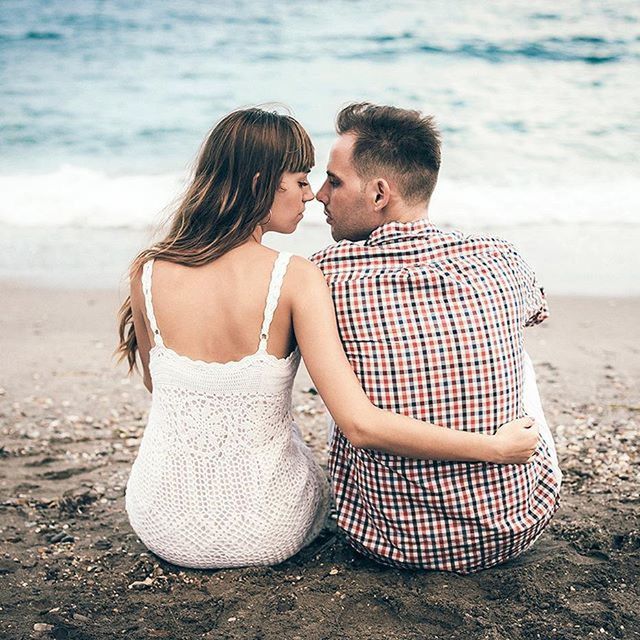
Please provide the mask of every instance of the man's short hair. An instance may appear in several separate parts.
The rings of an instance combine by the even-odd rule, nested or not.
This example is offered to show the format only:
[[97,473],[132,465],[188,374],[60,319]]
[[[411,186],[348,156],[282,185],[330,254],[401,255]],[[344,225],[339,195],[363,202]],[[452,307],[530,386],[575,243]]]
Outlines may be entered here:
[[386,173],[395,180],[401,197],[410,205],[428,201],[436,185],[441,160],[440,145],[440,136],[432,116],[426,116],[418,111],[363,102],[350,104],[340,111],[336,120],[336,130],[339,135],[354,134],[353,161],[357,173],[362,179],[367,180]]

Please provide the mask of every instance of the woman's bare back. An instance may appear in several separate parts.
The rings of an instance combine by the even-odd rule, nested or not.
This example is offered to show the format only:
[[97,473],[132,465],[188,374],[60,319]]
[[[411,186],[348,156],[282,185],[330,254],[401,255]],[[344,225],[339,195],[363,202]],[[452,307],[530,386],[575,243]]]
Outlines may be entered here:
[[[248,242],[211,263],[201,267],[188,267],[162,260],[155,260],[153,280],[153,304],[157,321],[166,346],[176,352],[192,359],[208,362],[225,362],[236,361],[257,352],[270,279],[277,252],[256,243]],[[291,305],[284,287],[269,331],[268,352],[279,358],[287,357],[296,347],[291,318]],[[148,335],[152,344],[151,331],[146,321]]]

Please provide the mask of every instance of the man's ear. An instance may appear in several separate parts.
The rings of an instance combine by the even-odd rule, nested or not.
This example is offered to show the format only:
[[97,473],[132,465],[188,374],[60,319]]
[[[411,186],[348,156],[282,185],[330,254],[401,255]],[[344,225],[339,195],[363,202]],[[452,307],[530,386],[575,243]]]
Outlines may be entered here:
[[391,191],[389,184],[384,178],[378,178],[372,181],[373,185],[374,208],[378,211],[382,211],[388,204],[390,199]]

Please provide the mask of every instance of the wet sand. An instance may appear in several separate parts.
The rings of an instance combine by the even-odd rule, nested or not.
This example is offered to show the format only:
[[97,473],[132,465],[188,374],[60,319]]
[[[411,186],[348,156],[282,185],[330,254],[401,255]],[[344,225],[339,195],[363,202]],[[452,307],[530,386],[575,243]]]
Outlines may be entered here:
[[[552,319],[528,332],[528,348],[535,364],[548,420],[555,434],[565,479],[561,509],[534,548],[508,564],[471,576],[395,570],[377,565],[356,555],[330,525],[314,544],[277,567],[213,571],[180,570],[148,554],[128,525],[124,508],[124,488],[144,427],[149,399],[139,377],[128,378],[124,369],[113,364],[117,291],[56,291],[0,283],[0,519],[0,638],[159,638],[400,639],[447,638],[525,639],[640,638],[640,455],[638,442],[640,407],[640,298],[551,298]],[[326,461],[324,408],[303,371],[295,384],[295,416],[319,460]]]

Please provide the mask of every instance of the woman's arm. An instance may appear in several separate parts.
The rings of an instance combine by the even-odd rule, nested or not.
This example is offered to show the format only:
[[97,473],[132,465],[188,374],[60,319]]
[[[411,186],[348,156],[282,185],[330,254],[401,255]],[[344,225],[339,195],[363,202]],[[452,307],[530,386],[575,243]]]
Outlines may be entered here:
[[331,295],[320,270],[306,260],[294,258],[286,284],[290,285],[294,331],[309,374],[337,425],[356,448],[369,448],[409,457],[439,460],[480,461],[503,463],[525,463],[534,452],[538,437],[537,429],[530,418],[524,418],[504,425],[492,436],[444,428],[425,422],[376,408],[366,396],[346,357],[339,337]]
[[142,366],[143,383],[149,392],[152,392],[152,382],[149,367],[149,354],[151,347],[150,331],[147,325],[144,295],[143,295],[141,279],[141,269],[139,272],[131,277],[130,285],[131,289],[130,293],[133,317],[133,321],[140,359]]

